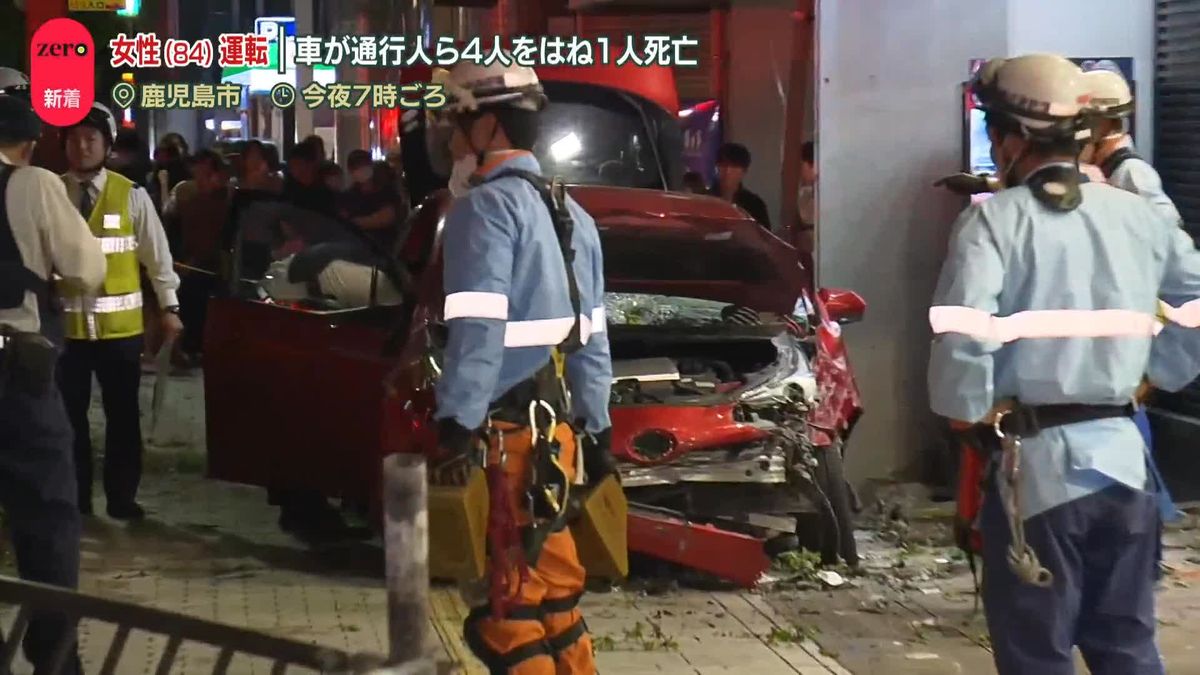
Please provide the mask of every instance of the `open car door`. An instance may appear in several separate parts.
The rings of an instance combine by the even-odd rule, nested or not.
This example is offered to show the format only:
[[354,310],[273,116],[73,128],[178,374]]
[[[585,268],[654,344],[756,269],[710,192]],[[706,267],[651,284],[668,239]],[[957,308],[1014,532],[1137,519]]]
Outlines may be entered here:
[[[371,264],[365,244],[336,219],[290,206],[272,195],[241,194],[232,215],[233,263],[227,293],[211,302],[206,327],[204,367],[209,477],[262,486],[312,489],[331,496],[358,493],[363,482],[379,474],[382,385],[390,364],[384,353],[390,330],[413,308],[397,298],[403,294],[375,264]],[[324,273],[335,268],[357,273],[341,279],[351,286],[366,279],[370,289],[355,288],[328,297]],[[321,247],[338,249],[323,266],[310,260]]]

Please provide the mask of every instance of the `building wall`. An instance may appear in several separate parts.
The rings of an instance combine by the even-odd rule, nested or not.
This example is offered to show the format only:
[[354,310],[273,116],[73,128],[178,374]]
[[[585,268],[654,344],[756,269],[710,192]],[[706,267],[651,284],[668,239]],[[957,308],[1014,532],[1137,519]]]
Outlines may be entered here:
[[1006,4],[1002,2],[955,2],[951,0],[858,0],[854,2],[824,1],[818,7],[818,58],[819,270],[821,286],[854,288],[869,304],[865,321],[844,330],[867,410],[847,450],[847,467],[852,479],[883,477],[902,471],[914,476],[921,449],[932,436],[925,375],[929,340],[927,313],[951,223],[964,202],[931,184],[936,178],[961,169],[963,113],[960,89],[971,58],[1006,52]]
[[855,480],[895,476],[916,478],[939,440],[930,414],[925,380],[930,336],[926,321],[929,302],[943,258],[950,225],[965,202],[930,184],[939,177],[961,169],[963,111],[959,87],[967,75],[968,59],[1046,50],[1076,57],[1133,56],[1139,95],[1137,130],[1141,150],[1152,151],[1153,3],[1143,0],[1012,0],[964,3],[947,0],[861,0],[851,3],[826,0],[818,8],[818,161],[821,173],[818,240],[820,285],[856,289],[868,300],[867,320],[844,330],[868,409],[847,452],[848,471]]

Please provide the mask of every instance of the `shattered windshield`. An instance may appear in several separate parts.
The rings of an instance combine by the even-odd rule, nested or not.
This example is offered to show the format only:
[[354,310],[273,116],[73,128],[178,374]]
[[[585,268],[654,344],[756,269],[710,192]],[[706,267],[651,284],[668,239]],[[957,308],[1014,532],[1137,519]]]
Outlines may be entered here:
[[625,293],[607,293],[605,297],[606,314],[609,322],[616,325],[643,326],[669,326],[692,327],[719,325],[725,322],[722,313],[730,304],[707,300],[647,294]]

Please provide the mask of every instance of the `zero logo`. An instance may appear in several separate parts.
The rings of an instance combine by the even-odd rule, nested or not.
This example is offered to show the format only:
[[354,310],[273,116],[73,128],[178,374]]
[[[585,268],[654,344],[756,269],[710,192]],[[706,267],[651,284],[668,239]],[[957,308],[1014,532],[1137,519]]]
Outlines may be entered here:
[[95,43],[87,28],[77,21],[65,17],[45,22],[34,34],[30,42],[30,71],[32,103],[40,118],[49,125],[68,126],[82,121],[95,101]]

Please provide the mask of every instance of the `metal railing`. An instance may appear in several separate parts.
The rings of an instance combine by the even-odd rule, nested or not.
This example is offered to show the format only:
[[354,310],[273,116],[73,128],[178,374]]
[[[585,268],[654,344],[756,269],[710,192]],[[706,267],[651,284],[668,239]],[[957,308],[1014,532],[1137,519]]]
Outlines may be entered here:
[[[138,630],[167,637],[167,643],[158,661],[155,675],[169,675],[184,642],[197,642],[217,647],[220,651],[213,673],[219,675],[227,673],[233,657],[240,653],[273,661],[271,675],[283,675],[291,665],[323,673],[355,675],[370,672],[383,666],[385,658],[371,654],[355,654],[188,616],[173,612],[89,595],[50,586],[0,576],[0,604],[19,606],[15,621],[6,633],[0,655],[0,673],[10,673],[19,646],[34,611],[62,613],[74,620],[87,619],[114,624],[117,628],[99,672],[103,675],[114,675],[131,631]],[[51,673],[55,675],[64,671],[74,657],[75,637],[72,630],[56,647]]]
[[[235,656],[239,654],[272,661],[271,675],[284,675],[291,666],[333,675],[430,675],[455,671],[452,664],[435,662],[429,653],[428,582],[427,562],[426,469],[423,457],[396,454],[384,460],[384,493],[390,652],[387,656],[365,653],[352,653],[202,619],[170,611],[79,593],[72,590],[0,576],[0,605],[18,606],[15,622],[6,630],[0,627],[0,675],[10,675],[15,657],[34,612],[62,613],[74,624],[83,619],[113,624],[117,627],[99,672],[103,675],[114,675],[129,637],[134,629],[168,638],[154,674],[169,675],[185,641],[213,646],[220,650],[212,674],[226,675]],[[68,672],[77,651],[75,631],[69,631],[56,646],[48,675]]]

